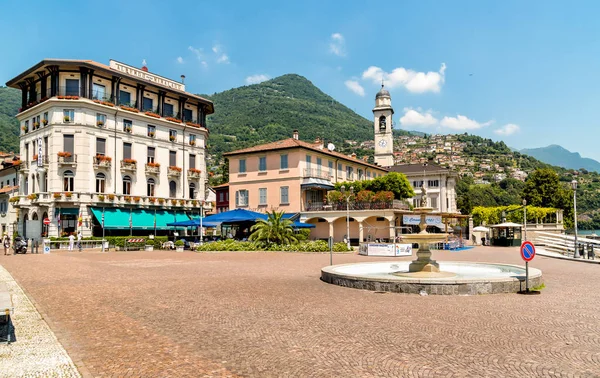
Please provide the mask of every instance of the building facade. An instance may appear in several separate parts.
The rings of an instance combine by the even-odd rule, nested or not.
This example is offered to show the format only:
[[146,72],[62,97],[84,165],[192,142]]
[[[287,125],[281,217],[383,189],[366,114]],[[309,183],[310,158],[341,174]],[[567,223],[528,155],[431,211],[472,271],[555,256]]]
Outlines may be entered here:
[[397,165],[390,167],[390,171],[401,173],[405,175],[412,186],[415,193],[415,197],[408,199],[409,203],[416,207],[420,205],[422,196],[421,188],[425,186],[427,206],[433,208],[435,212],[448,213],[457,213],[456,199],[457,199],[455,187],[456,186],[457,174],[452,170],[433,164],[428,163],[426,164],[415,164]]
[[18,161],[16,157],[15,159],[17,165],[13,165],[10,160],[2,163],[2,167],[0,170],[0,223],[1,237],[5,234],[12,238],[13,232],[18,231],[17,216],[17,209],[12,205],[11,198],[18,193],[17,179],[18,165]]
[[[13,203],[20,211],[18,222],[20,232],[29,238],[39,238],[39,224],[45,218],[49,218],[48,236],[58,236],[80,230],[87,237],[101,228],[103,213],[121,220],[113,224],[115,230],[161,228],[166,220],[176,220],[179,213],[196,212],[205,199],[206,145],[208,134],[205,116],[214,112],[212,102],[185,91],[185,85],[149,72],[145,66],[140,69],[111,60],[109,66],[87,60],[44,60],[8,82],[8,86],[22,90],[22,107],[17,117],[21,127],[20,145],[21,161],[18,172],[19,200]],[[154,225],[147,225],[146,213],[154,213]]]
[[361,180],[383,176],[387,173],[387,169],[366,162],[355,157],[335,152],[333,145],[325,146],[321,140],[311,143],[299,140],[299,136],[296,130],[292,138],[223,154],[229,159],[229,209],[243,208],[259,211],[275,210],[289,212],[298,212],[321,209],[325,204],[327,191],[332,190],[337,182]]

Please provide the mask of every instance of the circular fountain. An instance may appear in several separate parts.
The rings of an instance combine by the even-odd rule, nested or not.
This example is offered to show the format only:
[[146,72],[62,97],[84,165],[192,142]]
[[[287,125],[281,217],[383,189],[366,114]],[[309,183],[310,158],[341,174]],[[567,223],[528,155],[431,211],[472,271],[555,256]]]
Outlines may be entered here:
[[[403,235],[403,240],[412,243],[418,243],[417,259],[411,262],[406,261],[388,262],[360,263],[328,266],[321,270],[321,279],[326,282],[343,286],[378,291],[383,291],[418,294],[467,295],[518,292],[525,289],[525,269],[521,266],[490,263],[460,262],[437,262],[431,258],[430,244],[443,242],[448,237],[446,233],[433,234],[426,232],[426,216],[434,209],[423,206],[413,210],[420,215],[420,232],[416,234]],[[539,269],[529,268],[529,286],[533,287],[542,284],[542,273]]]

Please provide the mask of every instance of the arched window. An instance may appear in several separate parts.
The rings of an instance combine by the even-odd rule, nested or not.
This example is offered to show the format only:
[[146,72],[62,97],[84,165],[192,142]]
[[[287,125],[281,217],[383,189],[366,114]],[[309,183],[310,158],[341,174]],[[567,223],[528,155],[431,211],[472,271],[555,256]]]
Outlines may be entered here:
[[130,195],[131,193],[131,184],[132,182],[130,176],[123,176],[123,194],[126,195]]
[[177,192],[177,186],[175,181],[170,181],[169,184],[169,196],[172,198],[176,198]]
[[149,178],[147,181],[147,196],[152,197],[155,195],[155,181],[153,178]]
[[32,220],[39,220],[38,217],[37,211],[36,213],[35,211],[32,217]]
[[96,176],[96,192],[99,193],[105,193],[105,186],[106,178],[104,173],[98,173]]
[[382,115],[382,116],[379,117],[379,128],[380,132],[385,132],[386,130],[386,117]]
[[190,183],[189,186],[189,198],[191,199],[195,199],[196,186],[195,183]]
[[73,172],[68,170],[64,172],[63,177],[63,190],[66,192],[70,192],[74,191],[74,176]]

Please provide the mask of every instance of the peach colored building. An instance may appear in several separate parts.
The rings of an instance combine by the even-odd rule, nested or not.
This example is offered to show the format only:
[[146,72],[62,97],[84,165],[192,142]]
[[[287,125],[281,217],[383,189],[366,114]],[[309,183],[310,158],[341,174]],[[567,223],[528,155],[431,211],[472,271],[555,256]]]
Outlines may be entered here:
[[388,170],[379,166],[371,164],[352,156],[348,156],[331,150],[321,142],[310,143],[299,140],[297,131],[292,138],[256,146],[224,154],[229,160],[229,183],[230,209],[243,208],[261,212],[275,210],[289,212],[300,212],[321,209],[328,190],[332,190],[336,182],[370,179],[387,174]]

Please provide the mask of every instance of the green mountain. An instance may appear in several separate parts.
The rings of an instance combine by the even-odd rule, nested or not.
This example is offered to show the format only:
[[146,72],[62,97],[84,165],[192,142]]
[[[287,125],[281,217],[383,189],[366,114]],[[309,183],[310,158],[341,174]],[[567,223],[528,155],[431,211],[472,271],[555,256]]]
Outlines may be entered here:
[[[209,147],[210,153],[217,156],[227,151],[291,137],[293,130],[298,130],[301,140],[313,140],[318,137],[341,148],[345,140],[360,142],[373,139],[373,123],[353,111],[323,92],[304,77],[294,74],[287,74],[258,84],[239,87],[212,95],[202,95],[214,101],[215,114],[209,116],[207,121],[210,132]],[[407,135],[407,131],[397,131]]]
[[11,151],[18,152],[19,148],[19,126],[15,116],[18,112],[20,106],[21,98],[20,91],[10,88],[4,87],[0,87],[0,151],[11,152]]
[[600,162],[589,158],[582,158],[580,154],[576,152],[571,152],[564,148],[558,145],[552,145],[540,148],[524,149],[519,152],[535,157],[537,159],[549,164],[571,169],[580,169],[582,168],[589,171],[595,171],[600,173]]

